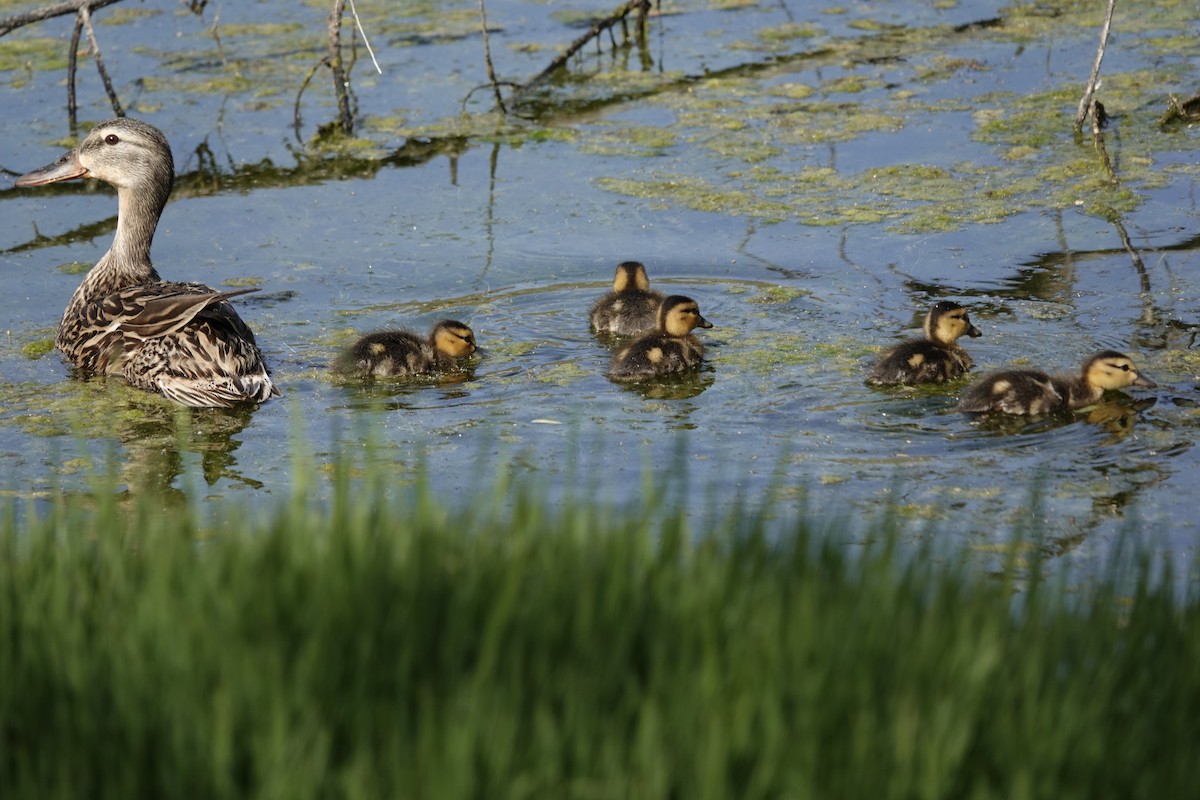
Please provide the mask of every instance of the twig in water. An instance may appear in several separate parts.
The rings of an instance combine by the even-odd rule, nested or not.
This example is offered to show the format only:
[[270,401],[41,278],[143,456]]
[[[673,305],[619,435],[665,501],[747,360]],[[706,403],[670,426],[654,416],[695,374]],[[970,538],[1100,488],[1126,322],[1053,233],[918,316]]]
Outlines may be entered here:
[[79,10],[79,16],[82,20],[84,29],[87,35],[92,55],[116,116],[123,117],[124,112],[103,62],[102,54],[91,22],[90,9],[85,3]]
[[334,87],[338,105],[338,120],[343,133],[350,136],[353,132],[353,120],[350,107],[347,76],[344,69],[341,54],[340,39],[341,19],[345,6],[345,0],[335,0],[328,22],[328,51],[327,62],[333,74]]
[[490,44],[486,13],[484,0],[479,0],[479,8],[481,24],[481,29],[487,73],[492,87],[497,106],[502,114],[508,114],[504,103],[499,83],[496,77],[490,49]]
[[619,22],[623,23],[628,14],[636,9],[639,15],[638,24],[638,38],[643,41],[645,34],[645,22],[650,10],[651,0],[628,0],[621,7],[607,17],[596,21],[586,33],[579,37],[561,54],[554,59],[548,66],[518,89],[514,94],[520,94],[540,84],[564,64],[590,41],[597,38],[605,31],[609,31],[612,38],[611,28]]
[[1083,122],[1092,107],[1092,100],[1097,84],[1101,64],[1110,30],[1116,0],[1108,0],[1105,16],[1101,31],[1099,44],[1090,77],[1084,94],[1080,102],[1074,126],[1074,130],[1077,135],[1082,131]]

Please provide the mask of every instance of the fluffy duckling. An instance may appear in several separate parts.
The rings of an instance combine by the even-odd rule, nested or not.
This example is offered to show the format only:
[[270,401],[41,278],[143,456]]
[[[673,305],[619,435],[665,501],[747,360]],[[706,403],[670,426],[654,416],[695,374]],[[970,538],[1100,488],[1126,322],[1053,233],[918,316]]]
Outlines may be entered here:
[[926,317],[924,325],[925,338],[905,341],[885,352],[869,370],[866,383],[876,385],[934,383],[945,382],[959,377],[974,365],[971,356],[955,342],[960,336],[980,337],[981,331],[970,322],[967,310],[956,302],[940,301],[932,306]]
[[1084,364],[1079,376],[1061,375],[1052,376],[1038,370],[1004,370],[988,374],[964,393],[958,408],[967,413],[1000,412],[1009,414],[1039,416],[1061,411],[1077,410],[1096,403],[1106,390],[1115,390],[1130,386],[1153,388],[1157,384],[1138,373],[1129,357],[1117,351],[1107,350],[1093,355]]
[[675,295],[664,298],[659,309],[655,331],[644,335],[621,348],[613,356],[609,373],[612,379],[622,381],[635,381],[683,372],[698,367],[703,358],[704,348],[699,339],[690,332],[696,327],[713,328],[712,324],[701,316],[696,301],[684,296]]
[[362,377],[381,377],[410,376],[454,370],[459,360],[474,354],[477,348],[473,331],[466,324],[453,320],[442,320],[434,325],[428,337],[424,340],[416,333],[406,330],[384,330],[364,335],[352,346],[348,354],[348,371]]
[[644,265],[635,261],[626,261],[617,266],[612,290],[594,304],[590,313],[591,328],[596,332],[628,336],[654,331],[657,322],[658,310],[664,298],[662,293],[651,290]]

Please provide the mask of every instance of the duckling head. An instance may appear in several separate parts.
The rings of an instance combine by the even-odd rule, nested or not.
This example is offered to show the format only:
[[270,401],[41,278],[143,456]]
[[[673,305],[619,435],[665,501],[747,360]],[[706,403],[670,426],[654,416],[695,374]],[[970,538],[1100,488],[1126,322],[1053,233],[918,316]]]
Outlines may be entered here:
[[613,288],[613,292],[622,292],[632,290],[647,291],[649,287],[649,282],[644,265],[635,261],[627,261],[619,264],[616,268]]
[[140,121],[128,118],[116,118],[97,125],[73,150],[54,163],[20,177],[16,183],[20,186],[37,186],[70,179],[92,177],[106,182],[118,189],[119,194],[131,189],[140,197],[162,209],[172,188],[174,177],[173,157],[167,140],[157,128]]
[[1084,365],[1082,371],[1083,380],[1089,385],[1106,390],[1120,389],[1131,385],[1148,388],[1153,388],[1157,385],[1148,378],[1139,374],[1128,356],[1116,351],[1108,350],[1093,355]]
[[713,324],[701,316],[696,301],[688,297],[679,295],[673,295],[664,299],[659,310],[658,322],[659,330],[673,336],[687,336],[695,327],[712,328]]
[[924,328],[926,336],[930,340],[944,344],[952,344],[964,334],[974,338],[982,335],[980,330],[971,323],[967,310],[957,303],[950,301],[940,301],[932,306],[926,317]]
[[430,337],[434,346],[437,351],[455,359],[464,358],[473,354],[477,348],[474,335],[472,329],[466,325],[455,320],[442,320],[435,325]]

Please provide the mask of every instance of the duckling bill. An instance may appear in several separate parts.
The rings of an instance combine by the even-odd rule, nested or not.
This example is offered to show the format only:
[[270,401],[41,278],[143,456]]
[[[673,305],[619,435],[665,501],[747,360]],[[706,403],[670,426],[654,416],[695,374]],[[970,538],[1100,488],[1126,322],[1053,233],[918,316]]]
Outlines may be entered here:
[[1132,386],[1154,388],[1157,384],[1137,371],[1130,357],[1117,351],[1107,350],[1092,355],[1084,364],[1079,375],[1052,375],[1039,370],[1012,369],[990,373],[968,389],[960,399],[959,410],[969,413],[997,412],[1015,415],[1039,416],[1085,408],[1098,402],[1106,391]]
[[692,332],[696,328],[713,328],[712,324],[701,316],[696,301],[686,296],[674,295],[664,299],[660,306],[655,331],[641,336],[618,350],[612,358],[609,375],[613,380],[624,381],[642,380],[690,371],[700,366],[704,355],[704,346]]
[[117,374],[137,388],[158,392],[183,405],[202,407],[227,407],[242,403],[260,403],[279,395],[252,332],[227,300],[255,289],[220,292],[200,283],[163,282],[149,258],[154,233],[172,188],[174,177],[173,157],[168,142],[159,129],[131,118],[116,118],[96,126],[75,148],[56,162],[17,178],[16,185],[29,188],[75,178],[95,178],[116,187],[118,196],[118,224],[111,247],[82,280],[63,313],[55,341],[57,347],[83,374]]
[[973,338],[983,335],[971,322],[966,308],[953,301],[940,301],[932,306],[924,322],[925,338],[905,341],[884,353],[869,370],[866,382],[873,385],[882,385],[938,383],[954,380],[973,367],[972,357],[956,342],[964,334]]
[[477,349],[474,333],[468,326],[455,320],[442,320],[434,325],[428,337],[423,338],[412,331],[404,329],[378,331],[361,337],[350,349],[346,358],[346,371],[361,377],[403,377],[450,371],[458,368],[459,360],[471,356]]
[[651,289],[644,265],[635,261],[625,261],[616,267],[613,289],[594,304],[589,315],[590,323],[594,332],[626,336],[637,335],[654,331],[657,323],[658,310],[664,298],[663,294]]

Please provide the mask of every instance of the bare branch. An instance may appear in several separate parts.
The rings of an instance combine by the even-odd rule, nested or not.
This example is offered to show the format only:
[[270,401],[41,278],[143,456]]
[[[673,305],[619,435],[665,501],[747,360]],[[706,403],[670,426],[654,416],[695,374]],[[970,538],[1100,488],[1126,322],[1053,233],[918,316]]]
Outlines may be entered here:
[[87,35],[92,55],[116,116],[124,116],[124,111],[112,85],[110,78],[104,66],[102,55],[91,21],[90,10],[86,4],[79,9],[79,17],[82,21],[84,29]]
[[1106,12],[1100,35],[1100,41],[1089,80],[1083,96],[1078,107],[1077,115],[1074,125],[1074,130],[1077,135],[1081,133],[1083,123],[1091,107],[1092,100],[1098,80],[1099,73],[1109,34],[1116,0],[1108,0]]
[[69,0],[71,1],[48,6],[0,20],[0,37],[13,30],[47,19],[70,14],[78,14],[82,8],[86,8],[90,11],[99,9],[119,2],[122,0]]
[[639,40],[645,36],[645,19],[649,12],[651,0],[628,0],[621,7],[607,17],[596,21],[586,33],[579,37],[561,54],[557,57],[541,72],[518,89],[516,94],[522,93],[540,84],[561,67],[590,41],[598,38],[604,32],[608,30],[612,39],[611,27],[619,23],[624,25],[627,14],[636,9],[639,13]]
[[507,114],[507,112],[496,76],[491,55],[488,27],[484,0],[479,0],[479,8],[481,23],[481,28],[487,72],[493,90],[496,103],[502,114]]
[[338,105],[338,119],[342,132],[350,136],[353,132],[353,119],[350,107],[348,81],[342,60],[340,39],[341,21],[345,6],[345,0],[335,0],[328,22],[328,63],[333,75],[334,87]]

